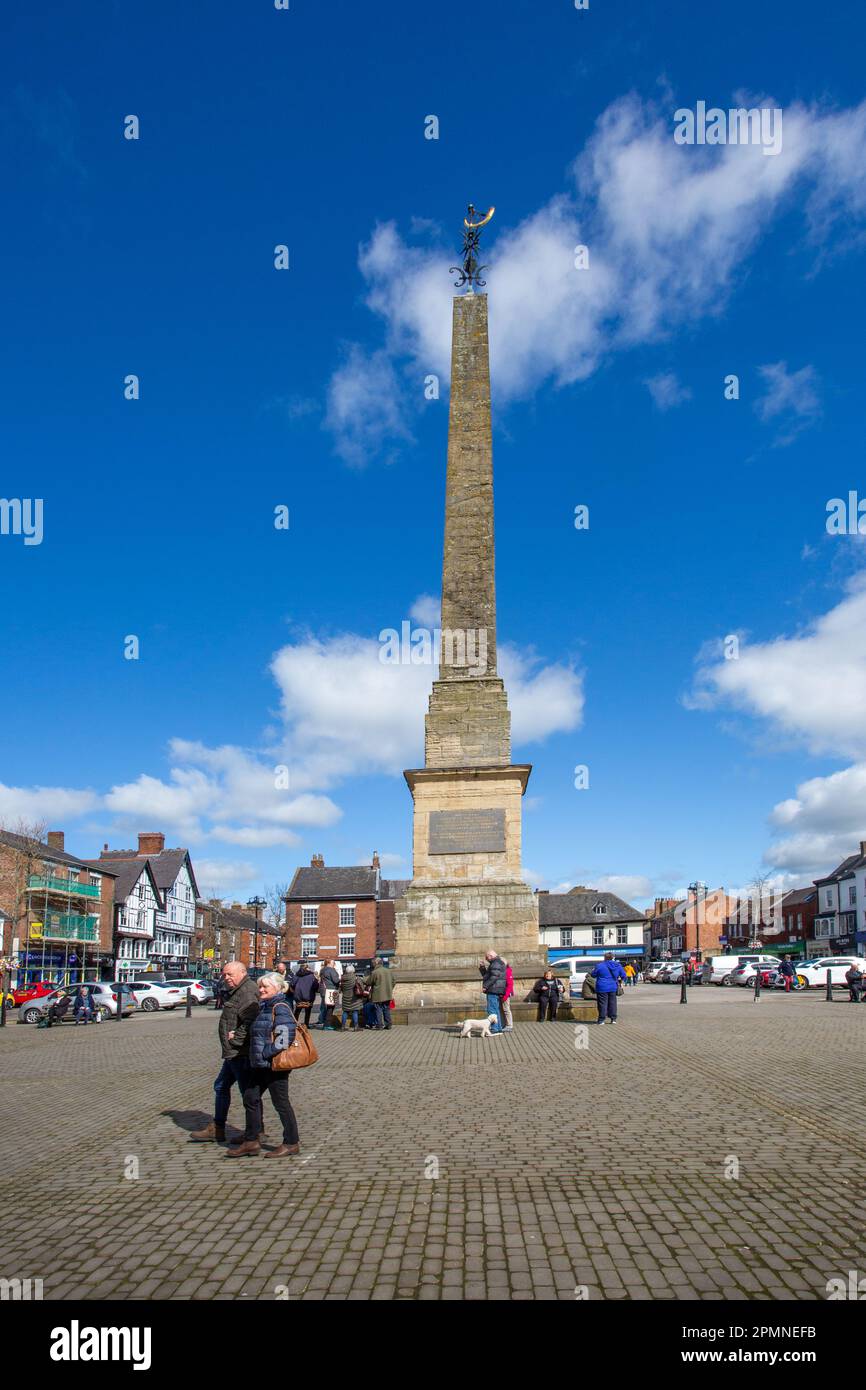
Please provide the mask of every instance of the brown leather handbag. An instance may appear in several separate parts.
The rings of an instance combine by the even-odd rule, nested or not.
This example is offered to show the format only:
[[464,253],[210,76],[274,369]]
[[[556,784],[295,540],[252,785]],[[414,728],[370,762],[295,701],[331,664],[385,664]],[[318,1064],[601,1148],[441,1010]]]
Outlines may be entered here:
[[[318,1060],[318,1053],[306,1024],[296,1023],[295,1036],[291,1044],[274,1055],[271,1060],[271,1069],[276,1072],[283,1072],[310,1066]],[[272,1044],[277,1045],[277,1025],[272,1028]]]

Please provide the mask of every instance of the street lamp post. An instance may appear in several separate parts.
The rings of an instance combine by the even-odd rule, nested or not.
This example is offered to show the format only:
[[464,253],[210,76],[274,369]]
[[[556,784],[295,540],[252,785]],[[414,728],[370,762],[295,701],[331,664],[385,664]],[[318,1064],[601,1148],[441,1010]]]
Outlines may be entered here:
[[258,895],[248,900],[247,906],[254,909],[255,915],[254,944],[254,967],[258,967],[258,944],[259,914],[261,910],[266,904],[265,900]]

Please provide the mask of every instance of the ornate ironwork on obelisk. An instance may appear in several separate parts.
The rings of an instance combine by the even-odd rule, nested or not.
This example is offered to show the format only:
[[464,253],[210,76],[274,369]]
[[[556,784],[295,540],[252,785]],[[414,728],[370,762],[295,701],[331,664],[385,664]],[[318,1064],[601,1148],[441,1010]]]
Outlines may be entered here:
[[532,768],[511,763],[510,718],[504,684],[497,672],[492,440],[487,295],[473,292],[479,283],[478,233],[494,212],[479,220],[472,205],[464,225],[464,264],[458,285],[469,283],[470,292],[453,297],[452,356],[443,560],[440,665],[425,720],[425,767],[404,773],[414,799],[413,880],[397,909],[397,1003],[409,1008],[442,1004],[476,1004],[479,994],[478,961],[491,948],[510,961],[516,980],[530,987],[543,965],[535,898],[521,877],[521,800]]
[[472,294],[474,286],[483,287],[486,283],[480,276],[480,272],[488,268],[478,262],[479,243],[481,230],[492,218],[496,209],[492,206],[484,216],[478,215],[473,205],[469,204],[463,227],[462,267],[452,267],[450,273],[457,273],[459,278],[455,282],[455,288],[460,288],[468,282]]

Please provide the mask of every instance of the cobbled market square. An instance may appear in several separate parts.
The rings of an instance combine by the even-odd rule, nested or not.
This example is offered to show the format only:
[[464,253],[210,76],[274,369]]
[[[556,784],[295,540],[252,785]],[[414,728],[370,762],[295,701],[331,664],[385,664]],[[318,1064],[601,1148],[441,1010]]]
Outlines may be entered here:
[[[232,1164],[219,1146],[191,1144],[188,1134],[210,1113],[215,1013],[157,1014],[86,1029],[6,1029],[0,1087],[4,1114],[22,1106],[50,1117],[51,1138],[35,1123],[16,1136],[3,1125],[0,1192],[6,1211],[27,1211],[2,1259],[2,1275],[43,1272],[45,1299],[536,1300],[826,1300],[828,1282],[864,1265],[863,1229],[850,1219],[862,1202],[866,1131],[859,1079],[866,1011],[822,998],[695,990],[683,1008],[676,992],[643,984],[624,999],[617,1029],[589,1026],[575,1048],[575,1024],[525,1024],[509,1036],[461,1040],[455,1027],[416,1027],[322,1038],[320,1064],[291,1080],[303,1147],[290,1167],[261,1161]],[[82,1232],[82,1241],[55,1240],[58,1219]],[[784,1193],[784,1222],[761,1220]],[[230,1119],[239,1133],[242,1112],[235,1099]],[[279,1229],[272,1243],[262,1238],[275,1218]]]

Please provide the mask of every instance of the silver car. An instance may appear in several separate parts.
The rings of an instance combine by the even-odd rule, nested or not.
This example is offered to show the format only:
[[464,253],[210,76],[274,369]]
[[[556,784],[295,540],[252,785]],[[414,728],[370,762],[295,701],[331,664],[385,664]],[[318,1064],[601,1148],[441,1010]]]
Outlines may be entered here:
[[[127,1016],[135,1011],[136,1006],[134,998],[128,986],[119,987],[115,982],[84,982],[90,995],[93,1011],[102,1019],[115,1016],[117,1012],[118,991],[122,988],[123,998],[123,1015]],[[37,1023],[47,1012],[50,1007],[65,993],[70,995],[73,1001],[65,1017],[68,1021],[73,1018],[74,998],[78,986],[60,987],[46,995],[28,1002],[21,1011],[21,1020],[26,1023]]]

